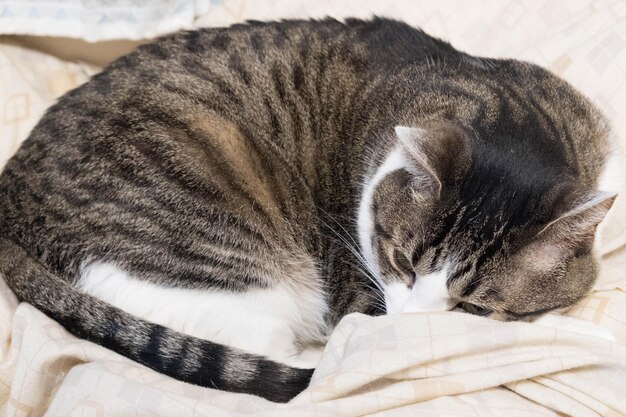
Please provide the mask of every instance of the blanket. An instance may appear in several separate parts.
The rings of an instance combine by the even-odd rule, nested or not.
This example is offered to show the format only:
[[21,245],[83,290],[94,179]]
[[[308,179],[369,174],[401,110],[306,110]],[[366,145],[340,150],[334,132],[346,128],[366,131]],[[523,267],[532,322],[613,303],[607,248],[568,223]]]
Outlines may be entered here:
[[[333,333],[309,388],[288,404],[278,405],[253,396],[228,393],[175,381],[90,342],[77,339],[32,306],[19,302],[0,278],[0,415],[13,416],[205,416],[225,415],[242,416],[355,416],[366,415],[389,416],[626,416],[626,203],[623,192],[598,231],[598,249],[601,259],[600,276],[592,294],[566,313],[606,328],[616,336],[617,342],[527,323],[504,323],[455,312],[368,317],[354,314],[343,319]],[[514,56],[544,65],[586,93],[612,121],[616,143],[624,145],[626,128],[626,5],[611,1],[486,1],[481,3],[413,1],[315,2],[257,2],[230,0],[211,3],[211,12],[194,16],[192,25],[224,25],[250,18],[268,18],[330,14],[334,16],[380,14],[399,17],[453,42],[460,49],[486,56]],[[98,69],[81,63],[67,63],[47,54],[12,45],[0,39],[0,166],[9,158],[44,111],[59,95],[87,80]],[[162,32],[153,26],[147,36]],[[0,22],[0,33],[7,27]]]
[[621,323],[621,343],[612,343],[600,338],[565,332],[526,323],[505,323],[455,312],[382,316],[375,318],[356,314],[345,317],[334,331],[308,389],[287,404],[280,405],[249,395],[229,393],[182,383],[148,369],[97,345],[73,337],[58,324],[27,304],[19,304],[4,283],[0,282],[0,401],[7,416],[73,416],[94,415],[122,416],[133,415],[158,416],[359,416],[363,415],[474,416],[623,416],[626,412],[626,350],[624,333],[626,293],[619,291],[598,291],[578,307],[574,314],[591,319],[606,315]]

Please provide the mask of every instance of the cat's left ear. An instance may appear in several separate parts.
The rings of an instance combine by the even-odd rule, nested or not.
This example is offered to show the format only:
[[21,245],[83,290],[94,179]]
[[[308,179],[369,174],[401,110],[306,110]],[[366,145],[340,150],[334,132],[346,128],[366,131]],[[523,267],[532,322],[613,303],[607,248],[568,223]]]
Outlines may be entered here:
[[444,187],[457,181],[463,176],[471,162],[471,152],[466,132],[452,122],[440,122],[430,124],[420,128],[401,126],[395,126],[395,132],[400,144],[405,152],[405,156],[409,164],[407,170],[414,175],[421,189],[433,191],[437,197],[441,195],[441,191]]

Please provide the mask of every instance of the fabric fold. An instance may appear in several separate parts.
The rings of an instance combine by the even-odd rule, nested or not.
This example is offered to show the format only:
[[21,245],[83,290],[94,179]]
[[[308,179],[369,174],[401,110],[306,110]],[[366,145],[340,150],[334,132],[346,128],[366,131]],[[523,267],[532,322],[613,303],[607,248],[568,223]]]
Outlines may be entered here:
[[[0,402],[7,416],[34,415],[34,410],[47,410],[48,415],[72,415],[75,410],[86,410],[90,404],[105,404],[108,415],[123,415],[133,407],[143,412],[158,410],[159,415],[190,415],[191,409],[235,415],[297,416],[302,415],[338,415],[355,416],[380,413],[435,401],[444,397],[482,395],[484,391],[508,389],[533,403],[529,409],[540,405],[546,409],[579,416],[626,413],[626,385],[622,382],[626,369],[626,347],[597,338],[519,322],[500,322],[455,312],[409,314],[372,317],[356,314],[345,317],[332,335],[310,387],[288,404],[275,404],[253,396],[223,392],[182,383],[152,371],[100,346],[73,337],[58,324],[31,306],[22,303],[15,309],[15,300],[3,281],[1,285],[0,311],[5,314],[0,326],[4,360],[0,366],[0,381],[10,389],[1,392]],[[30,411],[23,415],[24,408],[20,404],[30,404]],[[144,400],[155,397],[155,403]]]

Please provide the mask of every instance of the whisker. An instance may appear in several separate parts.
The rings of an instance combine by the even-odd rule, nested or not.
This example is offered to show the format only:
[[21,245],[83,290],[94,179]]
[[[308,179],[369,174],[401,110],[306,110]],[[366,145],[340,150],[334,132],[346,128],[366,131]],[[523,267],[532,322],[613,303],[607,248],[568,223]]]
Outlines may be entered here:
[[[340,239],[342,243],[346,245],[347,248],[361,261],[366,265],[363,266],[368,266],[367,262],[361,253],[354,247],[352,245],[346,238],[326,222],[322,219],[319,220],[325,224],[329,229],[330,230]],[[369,268],[367,269],[372,269],[368,267]]]
[[[361,272],[379,291],[383,292],[382,286],[374,276],[372,272],[364,264],[363,266],[367,268],[365,270],[352,264],[349,264]],[[354,255],[362,265],[362,260],[359,256],[349,244],[348,242],[339,235],[338,236],[340,240],[335,239],[332,236],[324,235],[328,238],[338,243],[340,243]],[[333,229],[327,225],[331,230]],[[346,262],[345,259],[341,261]]]
[[320,219],[323,223],[341,239],[351,250],[371,273],[375,277],[374,269],[370,263],[365,257],[360,248],[358,244],[352,237],[342,224],[336,220],[333,216],[321,207],[318,206],[316,207],[324,213],[342,229],[352,242],[353,246],[339,233],[321,218]]
[[[359,286],[366,289],[368,291],[360,293],[368,297],[371,302],[370,305],[379,309],[386,312],[386,305],[384,301],[384,292],[377,282],[371,280],[368,273],[358,266],[347,260],[339,258],[340,262],[347,264],[363,274],[369,280],[365,282],[354,282]],[[325,236],[336,241],[338,241],[331,236]],[[374,283],[374,286],[369,285]]]

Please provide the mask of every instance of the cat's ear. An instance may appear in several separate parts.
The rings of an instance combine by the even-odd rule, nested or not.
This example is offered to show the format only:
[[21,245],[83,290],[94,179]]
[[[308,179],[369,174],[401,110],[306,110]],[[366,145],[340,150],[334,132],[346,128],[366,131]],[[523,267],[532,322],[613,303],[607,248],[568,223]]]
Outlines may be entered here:
[[543,243],[544,256],[549,257],[551,256],[561,258],[581,253],[585,253],[592,249],[595,233],[598,225],[603,220],[613,204],[617,196],[616,194],[602,191],[597,191],[592,193],[546,225],[537,235],[536,239]]
[[398,140],[404,151],[409,165],[406,169],[415,176],[416,180],[423,189],[431,189],[438,198],[445,186],[459,180],[470,165],[471,153],[466,133],[459,127],[451,123],[437,123],[418,128],[414,127],[396,126],[395,131]]

